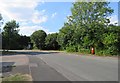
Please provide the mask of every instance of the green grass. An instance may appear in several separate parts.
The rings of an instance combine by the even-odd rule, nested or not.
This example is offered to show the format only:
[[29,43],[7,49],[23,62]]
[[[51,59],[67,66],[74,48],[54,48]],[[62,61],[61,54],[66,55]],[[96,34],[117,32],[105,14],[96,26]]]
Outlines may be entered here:
[[30,75],[24,74],[14,74],[16,75],[12,75],[8,77],[6,77],[2,79],[2,83],[7,83],[9,81],[32,81],[32,79]]
[[91,57],[91,55],[104,57],[116,57],[120,56],[120,55],[112,55],[108,53],[106,52],[108,51],[99,51],[95,50],[95,54],[91,54],[90,50],[88,49],[82,49],[78,50],[78,52],[66,51],[64,52],[72,54],[85,55],[90,55]]

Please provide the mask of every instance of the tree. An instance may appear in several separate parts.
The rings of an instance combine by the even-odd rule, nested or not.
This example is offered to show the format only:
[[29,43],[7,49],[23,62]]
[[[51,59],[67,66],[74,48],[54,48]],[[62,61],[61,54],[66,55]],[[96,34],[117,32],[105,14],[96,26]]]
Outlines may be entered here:
[[15,20],[13,20],[8,22],[7,22],[4,27],[3,30],[2,34],[3,38],[3,47],[2,45],[3,49],[8,49],[9,50],[11,49],[15,49],[19,48],[18,40],[20,36],[18,33],[19,29],[18,30],[19,25],[18,22],[17,24]]
[[[109,19],[106,18],[113,13],[113,10],[109,7],[108,6],[109,3],[107,2],[88,2],[90,3],[86,2],[77,2],[73,4],[73,8],[71,9],[72,13],[71,19],[72,17],[72,23],[76,25],[76,33],[77,33],[81,32],[82,36],[83,39],[85,36],[89,36],[87,37],[89,41],[90,40],[92,41],[88,43],[90,44],[87,46],[91,45],[89,46],[97,46],[97,45],[100,41],[99,42],[100,35],[101,37],[104,32],[104,29],[107,27],[109,22],[110,22]],[[83,42],[85,42],[84,40]]]
[[74,28],[67,23],[65,23],[63,27],[61,28],[63,29],[60,29],[57,39],[57,40],[59,44],[60,46],[61,44],[61,49],[66,49],[67,45],[68,47],[70,43],[71,45],[73,41],[72,39],[74,32]]
[[[103,34],[107,32],[105,31],[110,31],[107,29],[109,26],[110,21],[107,17],[111,15],[113,13],[113,9],[112,9],[108,6],[109,2],[75,2],[74,4],[73,2],[73,7],[71,9],[72,15],[68,17],[68,20],[60,30],[58,36],[58,41],[62,48],[63,47],[65,50],[66,48],[70,50],[78,51],[82,49],[90,49],[90,47],[94,47],[98,50],[103,50],[105,47],[105,43],[103,41]],[[106,37],[105,39],[107,39]]]
[[39,49],[45,49],[45,39],[47,35],[46,32],[45,32],[42,30],[37,30],[39,31],[35,31],[31,36],[31,38],[30,36],[32,43],[33,41],[34,46],[38,48]]
[[30,37],[28,36],[23,36],[21,35],[18,41],[18,42],[20,46],[19,45],[20,48],[18,49],[27,49],[28,45],[31,41],[30,42]]
[[46,38],[45,39],[46,49],[51,50],[58,50],[60,47],[57,41],[57,39],[58,33],[51,33],[53,34],[48,34]]
[[103,40],[102,40],[105,48],[103,49],[105,50],[107,50],[105,51],[109,54],[115,55],[120,54],[120,26],[116,26],[112,25],[113,26],[110,25],[107,29],[106,27],[106,31],[103,35]]

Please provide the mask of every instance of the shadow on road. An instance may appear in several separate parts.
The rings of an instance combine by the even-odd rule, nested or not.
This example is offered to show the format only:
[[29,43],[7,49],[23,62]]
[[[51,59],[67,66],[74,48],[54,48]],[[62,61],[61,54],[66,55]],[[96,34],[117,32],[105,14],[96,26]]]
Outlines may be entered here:
[[6,54],[2,54],[2,56],[11,56],[24,54],[27,55],[34,55],[47,54],[51,54],[60,53],[58,52],[45,52],[47,51],[40,52],[28,51],[11,51],[14,53],[12,53],[8,54],[10,53]]
[[0,73],[4,73],[12,71],[13,66],[15,62],[0,62]]

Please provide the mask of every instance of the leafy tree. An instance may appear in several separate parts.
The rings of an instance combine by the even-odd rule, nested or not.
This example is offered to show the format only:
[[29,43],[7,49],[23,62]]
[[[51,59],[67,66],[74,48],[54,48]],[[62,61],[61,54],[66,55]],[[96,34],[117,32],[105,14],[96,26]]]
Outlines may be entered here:
[[[73,7],[71,9],[72,15],[68,17],[68,20],[60,30],[58,36],[58,41],[63,49],[78,51],[82,52],[81,51],[83,48],[83,51],[89,51],[90,47],[94,47],[98,50],[97,51],[101,50],[106,50],[111,54],[116,52],[117,53],[119,49],[118,44],[120,44],[118,34],[119,36],[119,32],[117,28],[114,28],[117,26],[112,26],[109,25],[110,21],[107,17],[111,15],[113,13],[113,9],[112,9],[108,6],[109,2],[75,2],[74,4],[73,2]],[[111,40],[115,39],[114,40],[114,41]],[[111,30],[110,29],[111,26]],[[112,30],[112,34],[111,32]],[[109,49],[111,50],[108,50]]]
[[106,18],[113,13],[113,10],[109,7],[108,6],[109,3],[107,2],[88,2],[90,3],[86,2],[77,2],[73,4],[73,8],[71,9],[72,13],[72,16],[71,17],[74,25],[75,23],[76,27],[76,33],[82,32],[81,33],[83,39],[85,36],[89,36],[87,37],[89,41],[90,40],[92,41],[90,42],[88,43],[93,46],[98,46],[95,44],[99,43],[100,37],[104,32],[104,28],[107,27],[109,22],[110,22],[109,19]]
[[39,49],[45,49],[45,39],[47,35],[43,30],[37,30],[39,31],[35,31],[31,36],[31,41],[33,42],[34,46],[38,48]]
[[110,54],[115,55],[120,53],[120,26],[116,26],[112,25],[112,26],[107,27],[109,28],[105,28],[107,29],[105,33],[103,35],[103,41],[102,39],[104,46],[104,50],[106,50],[108,54]]
[[63,29],[60,29],[57,39],[57,40],[59,44],[60,46],[61,44],[61,49],[66,49],[67,45],[68,47],[71,42],[72,45],[72,38],[74,31],[72,26],[71,26],[67,23],[65,23],[63,27],[61,28]]
[[20,35],[18,34],[19,28],[18,30],[19,25],[18,22],[17,24],[15,20],[13,20],[8,22],[7,22],[4,27],[3,30],[4,30],[2,34],[3,38],[3,49],[9,49],[7,50],[14,49],[18,49],[19,47],[18,40]]
[[60,46],[59,45],[57,41],[57,39],[58,33],[51,33],[53,34],[48,34],[45,40],[46,45],[46,49],[51,50],[58,50]]
[[20,48],[18,49],[26,49],[27,48],[29,43],[30,43],[30,37],[26,36],[23,36],[21,35],[18,41],[18,42],[20,46],[19,45]]

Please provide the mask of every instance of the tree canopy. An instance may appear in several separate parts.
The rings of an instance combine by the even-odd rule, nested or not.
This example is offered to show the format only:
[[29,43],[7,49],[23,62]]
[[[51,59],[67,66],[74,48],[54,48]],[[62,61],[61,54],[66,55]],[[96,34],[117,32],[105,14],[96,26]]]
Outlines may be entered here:
[[7,22],[4,27],[3,29],[2,36],[2,47],[3,49],[12,50],[19,49],[23,49],[27,48],[28,44],[30,41],[30,37],[23,36],[18,34],[19,30],[19,23],[18,23],[14,20],[10,20],[12,21]]
[[58,33],[51,33],[53,34],[48,34],[46,38],[45,39],[46,49],[51,50],[58,50],[60,47],[57,41],[57,39]]
[[19,28],[18,30],[19,25],[18,22],[17,24],[15,20],[13,20],[11,21],[6,23],[3,29],[3,34],[2,32],[3,40],[3,48],[5,48],[9,50],[11,49],[15,49],[16,47],[16,50],[18,46],[18,42],[15,42],[18,40],[19,34],[18,35]]
[[[118,50],[115,43],[119,44],[118,42],[119,38],[118,37],[118,33],[119,31],[114,28],[117,26],[111,26],[109,25],[110,21],[108,18],[108,16],[109,16],[113,13],[113,9],[112,9],[108,6],[109,2],[75,2],[74,4],[73,2],[73,7],[71,9],[72,15],[68,17],[67,16],[68,20],[64,25],[59,31],[58,38],[57,38],[60,45],[61,45],[62,49],[66,49],[66,50],[78,52],[78,51],[82,52],[83,51],[88,51],[90,52],[89,48],[93,47],[97,50],[95,51],[102,51],[102,52],[104,55],[103,50],[107,50],[109,52],[106,54],[117,54],[116,50]],[[109,33],[111,32],[110,27],[114,30],[112,31],[116,31],[117,32]],[[114,51],[113,49],[114,47]],[[115,41],[112,41],[113,40]]]
[[45,47],[45,37],[47,36],[46,32],[45,32],[42,30],[37,30],[39,31],[35,31],[31,36],[31,40],[34,44],[34,47],[37,47],[39,49],[44,49]]
[[[59,30],[59,33],[55,33],[49,34],[47,35],[45,31],[41,30],[35,31],[30,37],[24,36],[22,36],[18,34],[19,30],[19,28],[18,30],[19,24],[14,20],[13,20],[5,24],[2,35],[3,37],[3,48],[10,49],[22,49],[26,47],[27,47],[28,43],[33,43],[33,47],[38,49],[45,50],[43,49],[52,50],[59,50],[57,49],[66,50],[72,52],[90,53],[90,49],[93,48],[95,49],[96,54],[105,55],[116,55],[120,54],[120,26],[115,26],[117,25],[110,24],[110,19],[107,18],[115,11],[108,6],[109,4],[109,2],[74,2],[72,7],[71,9],[71,13],[72,15],[67,17],[67,22],[65,22],[63,27]],[[2,18],[0,13],[0,15],[0,21]]]

